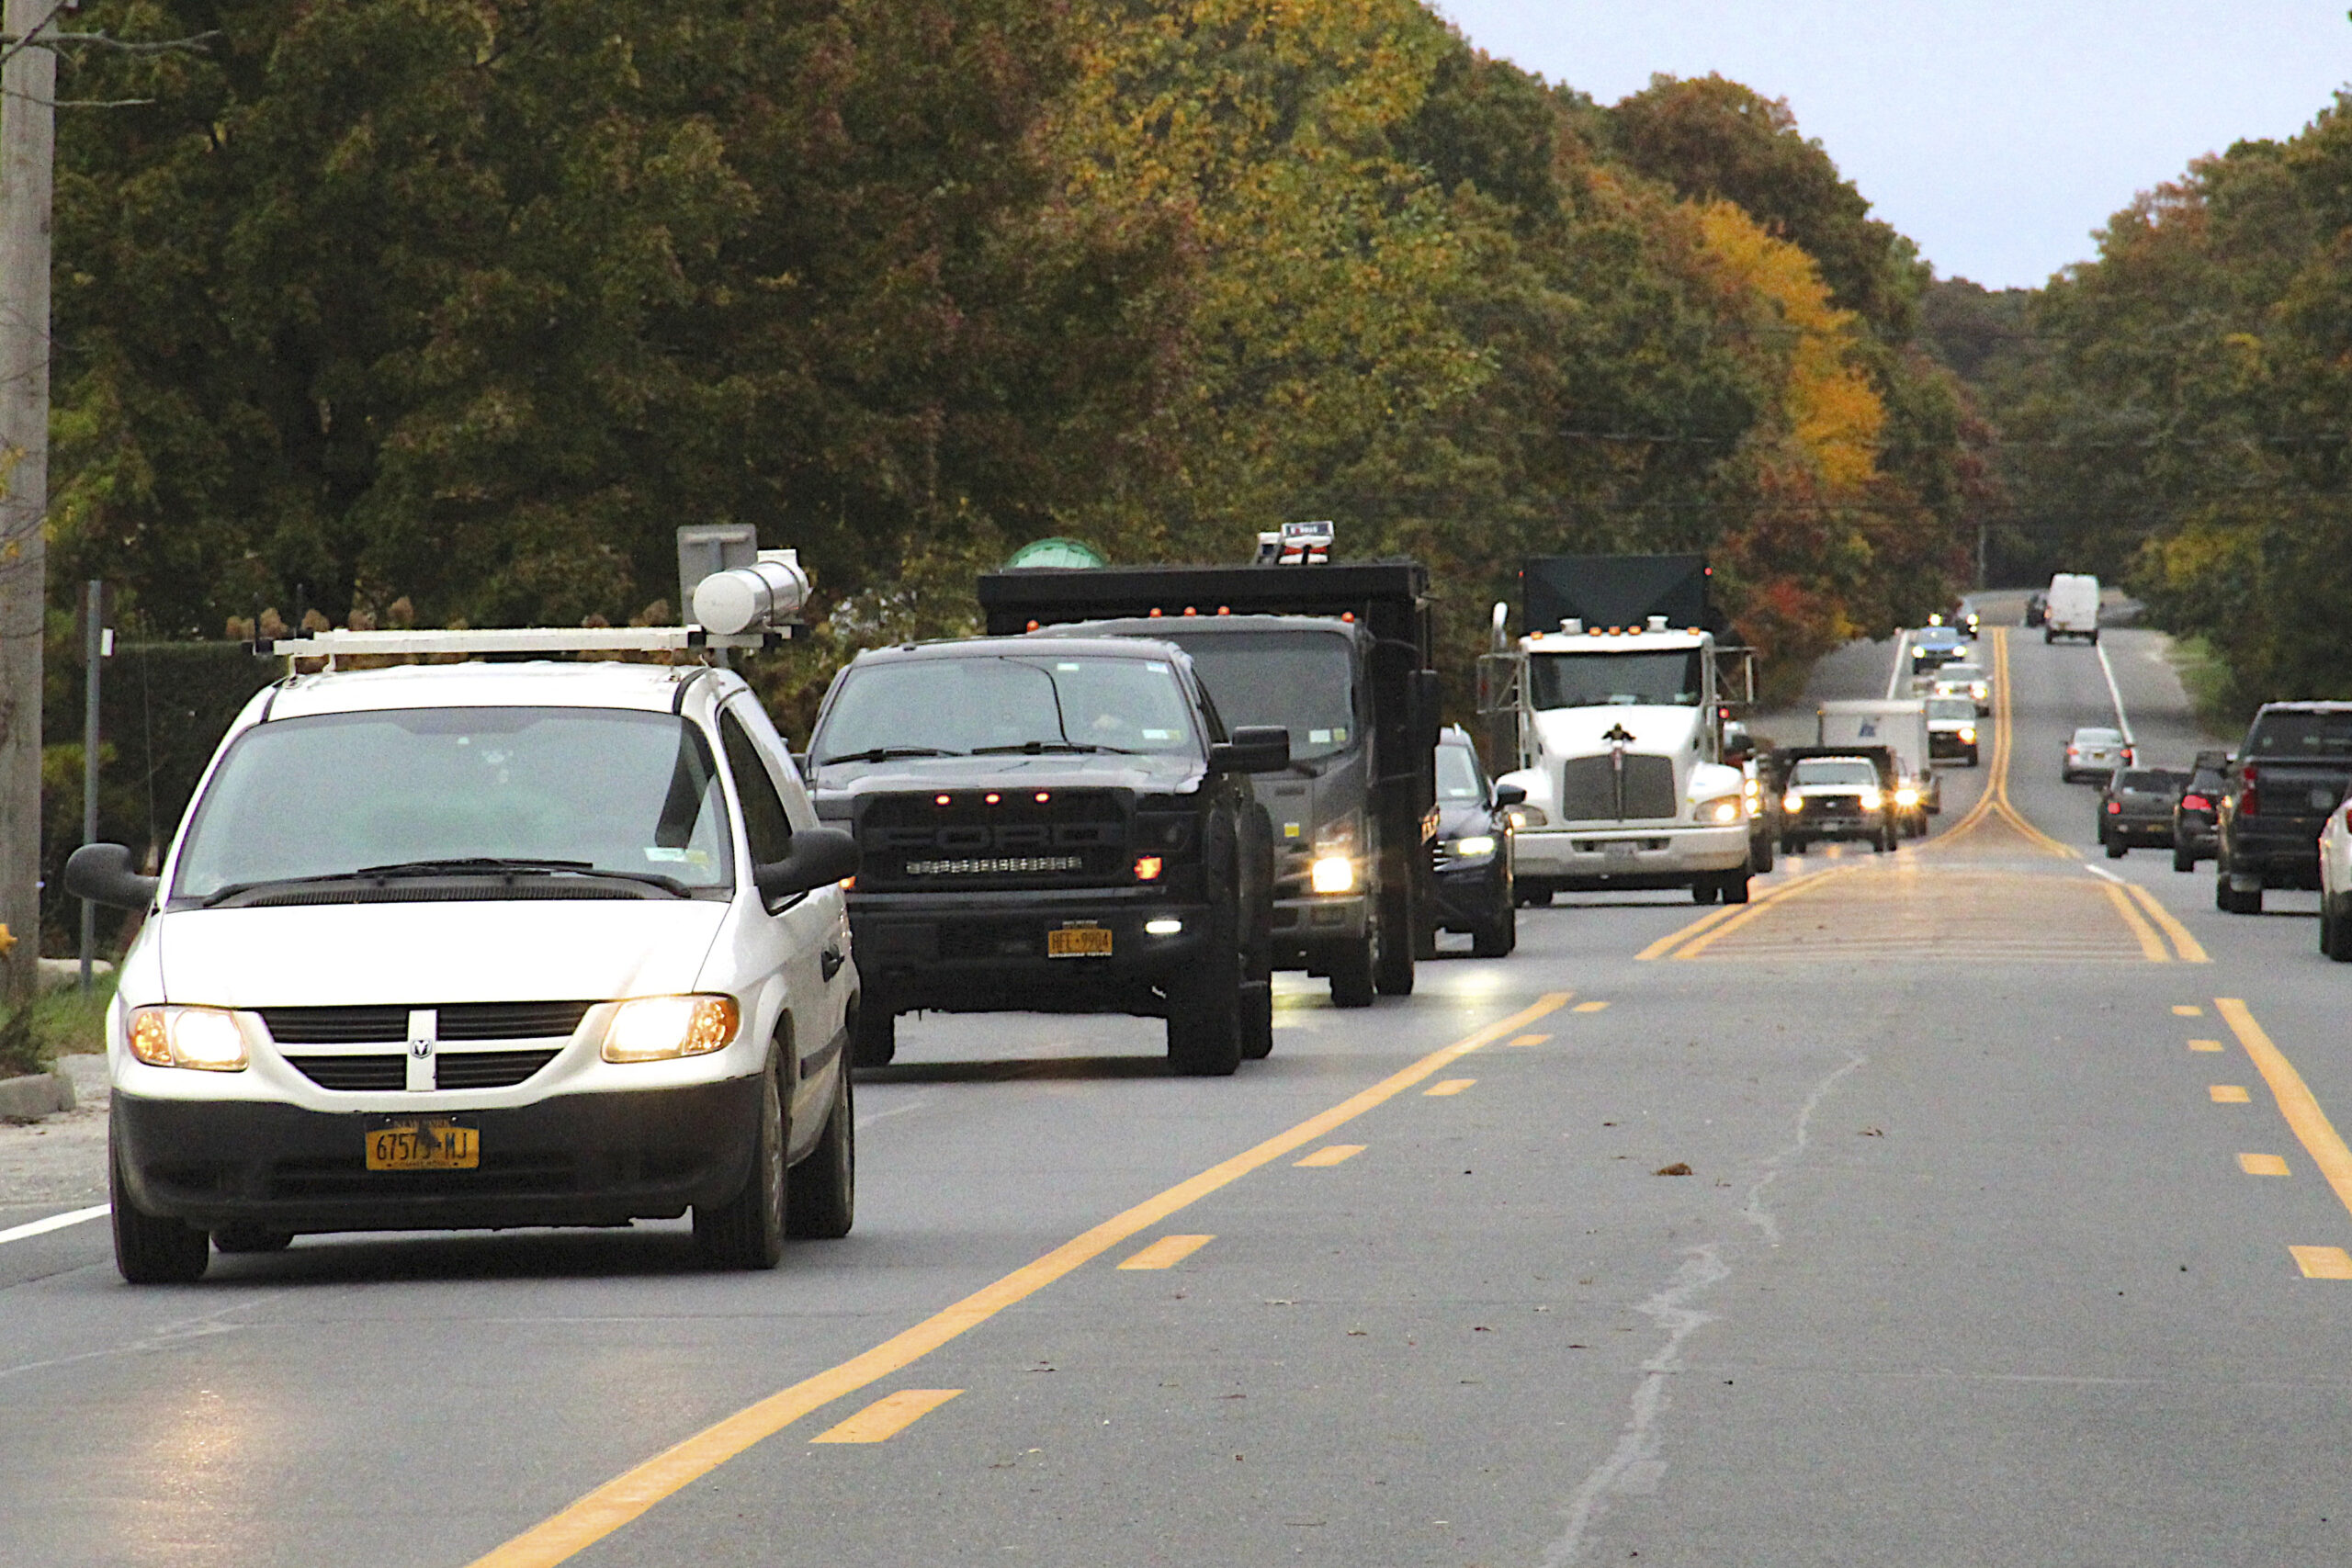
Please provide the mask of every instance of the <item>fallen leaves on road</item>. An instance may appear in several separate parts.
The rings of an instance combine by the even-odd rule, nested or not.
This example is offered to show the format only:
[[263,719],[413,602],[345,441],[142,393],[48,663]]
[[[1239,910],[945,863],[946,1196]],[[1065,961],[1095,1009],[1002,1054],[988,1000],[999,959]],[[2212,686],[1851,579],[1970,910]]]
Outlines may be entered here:
[[1660,1176],[1690,1176],[1693,1174],[1692,1168],[1688,1163],[1679,1161],[1660,1168],[1654,1174]]

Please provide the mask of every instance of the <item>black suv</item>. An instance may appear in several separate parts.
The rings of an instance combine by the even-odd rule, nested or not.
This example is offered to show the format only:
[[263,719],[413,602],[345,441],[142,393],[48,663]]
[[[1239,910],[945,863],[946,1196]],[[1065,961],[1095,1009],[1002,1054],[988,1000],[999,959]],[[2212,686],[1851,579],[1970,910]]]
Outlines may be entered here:
[[2352,702],[2290,702],[2267,704],[2258,711],[2224,775],[2225,786],[2218,813],[2216,906],[2225,912],[2259,914],[2266,887],[2319,888],[2318,837],[2326,818],[2352,784]]
[[1271,829],[1245,775],[1288,766],[1286,731],[1244,728],[1229,737],[1184,653],[1170,644],[1110,637],[1020,641],[996,637],[901,647],[861,655],[834,680],[809,743],[809,776],[820,817],[851,829],[862,853],[848,908],[864,994],[854,1062],[879,1066],[895,1054],[895,1014],[907,1010],[1118,1012],[1166,1018],[1170,1063],[1180,1074],[1223,1075],[1271,1049]]

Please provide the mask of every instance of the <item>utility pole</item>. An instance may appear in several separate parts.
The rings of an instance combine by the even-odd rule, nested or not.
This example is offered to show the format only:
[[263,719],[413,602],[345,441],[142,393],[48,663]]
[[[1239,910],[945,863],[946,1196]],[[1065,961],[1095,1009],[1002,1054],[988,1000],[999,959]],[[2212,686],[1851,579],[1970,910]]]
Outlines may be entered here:
[[[0,994],[19,1002],[34,994],[38,975],[41,829],[40,760],[50,344],[50,278],[55,57],[51,48],[10,41],[0,73]],[[60,0],[5,0],[5,32],[12,41],[43,32],[61,8]]]

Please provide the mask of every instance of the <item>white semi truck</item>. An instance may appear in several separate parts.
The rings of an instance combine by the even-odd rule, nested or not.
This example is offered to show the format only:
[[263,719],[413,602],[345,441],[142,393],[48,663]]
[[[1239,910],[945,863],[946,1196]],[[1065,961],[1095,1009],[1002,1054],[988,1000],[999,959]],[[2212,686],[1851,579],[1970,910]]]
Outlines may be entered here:
[[1753,656],[1722,645],[1721,627],[1705,599],[1707,569],[1702,557],[1539,557],[1524,564],[1524,634],[1511,646],[1506,636],[1508,605],[1495,606],[1496,650],[1481,660],[1481,710],[1498,723],[1497,744],[1511,768],[1497,781],[1526,791],[1514,841],[1514,873],[1521,902],[1545,903],[1559,890],[1690,888],[1696,902],[1746,903],[1751,872],[1749,810],[1742,771],[1724,754],[1723,722],[1752,699]]

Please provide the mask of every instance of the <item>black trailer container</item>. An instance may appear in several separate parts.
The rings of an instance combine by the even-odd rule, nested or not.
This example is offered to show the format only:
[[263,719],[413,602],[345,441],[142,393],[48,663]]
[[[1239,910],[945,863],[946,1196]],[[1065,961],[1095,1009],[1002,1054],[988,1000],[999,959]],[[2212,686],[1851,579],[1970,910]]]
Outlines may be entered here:
[[1228,725],[1283,722],[1259,711],[1272,682],[1295,679],[1303,638],[1344,649],[1354,671],[1356,720],[1294,735],[1294,767],[1255,781],[1276,840],[1275,963],[1331,976],[1335,1000],[1350,1006],[1412,990],[1414,959],[1433,942],[1430,901],[1436,810],[1433,762],[1440,704],[1428,569],[1411,560],[1334,564],[1014,570],[982,575],[978,591],[990,635],[1041,633],[1084,624],[1089,632],[1156,637],[1185,646]]
[[1662,615],[1671,629],[1698,627],[1721,636],[1725,632],[1709,596],[1711,571],[1704,556],[1691,555],[1528,557],[1521,570],[1524,628],[1531,633],[1554,631],[1572,618],[1588,627],[1642,626],[1653,616]]

